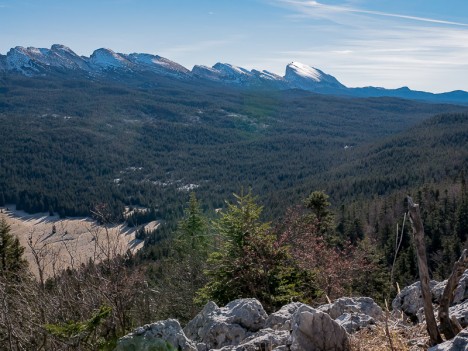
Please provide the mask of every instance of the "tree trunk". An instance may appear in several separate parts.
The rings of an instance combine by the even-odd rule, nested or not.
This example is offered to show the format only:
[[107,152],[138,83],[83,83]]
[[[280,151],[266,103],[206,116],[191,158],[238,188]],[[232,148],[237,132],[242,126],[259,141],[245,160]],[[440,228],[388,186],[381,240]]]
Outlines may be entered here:
[[461,277],[466,269],[468,268],[468,253],[466,248],[459,259],[454,265],[452,272],[448,280],[445,288],[440,302],[439,317],[440,322],[441,326],[441,330],[447,340],[454,338],[461,330],[459,324],[453,322],[449,315],[449,308],[453,300],[453,293],[455,290]]
[[413,236],[416,249],[419,272],[423,302],[426,321],[426,326],[430,339],[431,346],[437,345],[443,341],[439,332],[433,310],[431,293],[429,284],[430,280],[427,263],[426,250],[424,238],[424,230],[422,221],[420,215],[419,205],[414,203],[412,199],[408,195],[408,203],[410,219],[413,231]]

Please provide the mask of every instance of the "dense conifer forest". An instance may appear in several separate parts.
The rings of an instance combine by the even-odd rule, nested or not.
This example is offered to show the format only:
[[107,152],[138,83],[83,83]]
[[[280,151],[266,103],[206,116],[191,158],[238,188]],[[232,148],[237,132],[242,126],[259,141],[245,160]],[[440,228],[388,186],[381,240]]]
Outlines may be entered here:
[[[338,202],[388,193],[396,189],[442,180],[457,173],[467,159],[463,147],[466,143],[466,115],[439,116],[420,125],[425,120],[436,114],[467,111],[464,107],[426,104],[389,98],[354,99],[325,96],[299,91],[254,91],[204,86],[194,86],[186,82],[162,81],[155,87],[143,87],[107,82],[9,76],[1,79],[0,100],[1,137],[0,142],[0,202],[14,204],[28,212],[53,212],[65,216],[86,216],[96,204],[106,203],[118,221],[125,205],[152,207],[154,216],[171,221],[181,215],[188,190],[195,188],[206,209],[222,207],[225,199],[242,187],[251,187],[265,204],[266,214],[280,215],[287,198],[289,203],[298,201],[312,189],[324,189]],[[416,166],[408,169],[410,163]]]

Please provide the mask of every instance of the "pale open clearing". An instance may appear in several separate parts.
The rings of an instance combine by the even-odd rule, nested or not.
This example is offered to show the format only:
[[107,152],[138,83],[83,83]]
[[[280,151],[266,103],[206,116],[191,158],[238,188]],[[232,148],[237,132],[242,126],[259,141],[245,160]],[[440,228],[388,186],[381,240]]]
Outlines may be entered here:
[[[125,253],[129,250],[134,253],[143,247],[144,242],[135,238],[135,232],[142,227],[131,228],[121,224],[106,226],[99,225],[95,220],[88,218],[71,218],[61,219],[57,216],[50,216],[46,213],[30,215],[22,211],[17,211],[14,205],[0,207],[0,217],[4,217],[11,228],[11,232],[19,238],[21,244],[25,249],[25,256],[33,273],[39,278],[39,266],[43,271],[45,277],[50,277],[68,267],[77,268],[82,263],[88,262],[90,259],[96,262],[106,258]],[[155,223],[151,223],[152,228],[158,227]]]

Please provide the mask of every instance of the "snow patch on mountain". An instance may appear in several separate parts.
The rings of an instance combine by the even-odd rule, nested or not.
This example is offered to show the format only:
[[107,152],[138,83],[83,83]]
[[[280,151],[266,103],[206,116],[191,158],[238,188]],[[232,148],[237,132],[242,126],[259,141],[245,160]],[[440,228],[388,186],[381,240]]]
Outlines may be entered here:
[[320,70],[306,65],[298,62],[293,62],[287,65],[286,70],[285,78],[287,82],[291,85],[291,87],[304,89],[307,90],[312,90],[320,88],[334,88],[332,89],[340,88],[338,89],[345,88],[336,78],[330,75],[326,74]]
[[292,62],[292,63],[287,66],[292,70],[293,72],[299,76],[306,78],[308,78],[318,82],[320,81],[323,74],[324,73],[314,68],[298,62]]
[[115,52],[109,49],[102,48],[94,51],[90,57],[89,61],[92,66],[102,70],[114,69],[118,68],[125,69],[130,69],[132,63],[126,58],[122,55]]
[[207,79],[210,80],[217,81],[221,80],[222,76],[221,72],[218,70],[211,67],[206,66],[202,65],[195,65],[191,71],[193,75],[199,78]]
[[[219,82],[243,86],[260,86],[267,82],[269,87],[272,84],[280,86],[284,86],[284,78],[271,72],[266,71],[252,70],[250,71],[244,68],[226,63],[217,63],[212,67],[210,67],[199,65],[194,66],[191,73],[196,77]],[[276,84],[280,82],[280,85]]]
[[69,48],[63,45],[58,44],[54,44],[51,48],[50,52],[53,53],[57,63],[61,66],[65,68],[76,69],[89,70],[90,68],[86,60],[78,55]]
[[178,76],[184,76],[190,73],[188,69],[177,63],[157,55],[154,55],[142,53],[134,53],[127,55],[123,55],[125,58],[137,66],[141,69],[145,69],[159,73],[165,73]]
[[251,72],[255,77],[260,79],[272,81],[282,81],[285,79],[284,78],[276,74],[265,70],[261,71],[253,69]]
[[39,70],[30,56],[27,49],[18,45],[17,47],[10,49],[7,54],[6,61],[6,65],[8,70],[16,71],[28,76],[35,72],[39,72]]
[[215,69],[222,73],[226,78],[239,79],[237,78],[244,77],[249,77],[252,75],[251,72],[241,67],[236,66],[226,63],[221,63],[217,62],[213,67],[213,69]]
[[8,69],[20,72],[24,74],[29,74],[38,72],[42,69],[47,69],[51,67],[70,69],[86,69],[87,65],[84,59],[75,54],[72,50],[62,45],[54,44],[51,49],[41,48],[36,48],[30,47],[26,48],[18,46],[10,50],[7,54],[6,60]]
[[192,70],[192,74],[197,77],[206,79],[214,81],[221,81],[225,83],[248,84],[249,79],[253,76],[252,72],[251,72],[244,68],[225,63],[221,63],[217,62],[213,67],[210,67],[199,65],[194,66]]

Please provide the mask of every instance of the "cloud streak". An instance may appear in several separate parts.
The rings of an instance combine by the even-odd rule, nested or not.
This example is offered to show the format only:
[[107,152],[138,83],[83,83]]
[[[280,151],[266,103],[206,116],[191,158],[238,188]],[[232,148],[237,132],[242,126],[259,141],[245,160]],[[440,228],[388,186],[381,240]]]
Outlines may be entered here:
[[[424,17],[414,16],[378,11],[355,8],[356,7],[345,6],[327,5],[313,0],[309,1],[287,0],[280,0],[281,3],[305,10],[320,10],[330,13],[328,14],[337,13],[343,13],[360,14],[386,17],[409,20],[423,22],[438,24],[468,27],[468,23],[456,22]],[[312,15],[311,11],[307,11],[307,14]]]
[[394,88],[405,85],[421,90],[444,91],[459,89],[466,90],[466,82],[463,78],[468,70],[468,24],[441,19],[431,18],[432,16],[412,16],[394,13],[380,9],[376,11],[366,9],[364,5],[353,4],[350,0],[341,0],[342,4],[334,5],[324,4],[322,0],[269,0],[270,4],[292,10],[283,17],[294,29],[290,44],[284,45],[271,56],[269,63],[272,68],[279,62],[298,61],[314,66],[335,76],[348,86],[364,86],[369,85],[390,87]]

